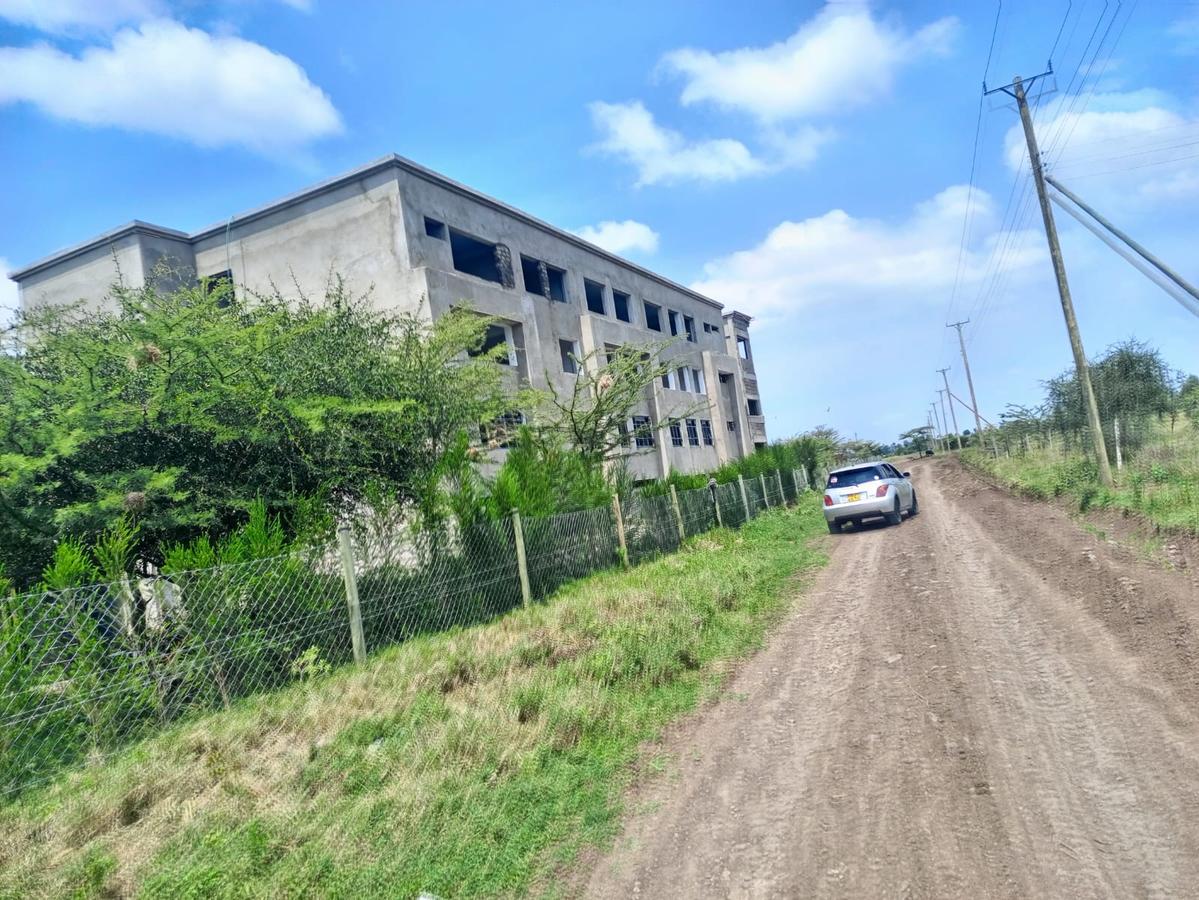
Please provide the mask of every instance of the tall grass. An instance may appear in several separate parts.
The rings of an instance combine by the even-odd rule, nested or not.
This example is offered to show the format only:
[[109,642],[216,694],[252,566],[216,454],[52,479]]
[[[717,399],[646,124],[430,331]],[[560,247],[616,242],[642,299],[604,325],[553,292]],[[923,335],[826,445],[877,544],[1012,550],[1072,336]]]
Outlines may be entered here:
[[1066,451],[1060,444],[1053,448],[1018,449],[997,458],[975,448],[964,451],[962,458],[968,465],[993,476],[1010,487],[1037,498],[1067,497],[1076,501],[1080,509],[1099,508],[1121,509],[1139,513],[1156,526],[1199,533],[1199,429],[1184,422],[1172,430],[1164,422],[1152,430],[1137,453],[1125,462],[1123,469],[1115,471],[1116,487],[1110,490],[1102,487],[1094,462],[1077,450]]
[[303,681],[268,696],[250,698],[137,744],[104,766],[80,769],[0,810],[0,896],[160,897],[359,896],[412,897],[423,891],[445,898],[549,893],[581,848],[601,844],[613,835],[639,747],[719,687],[735,659],[753,650],[790,601],[792,577],[824,561],[812,538],[824,529],[816,495],[808,494],[796,509],[768,512],[736,532],[718,530],[693,538],[680,552],[633,569],[600,574],[571,583],[547,601],[476,626],[420,636],[374,657],[363,667],[325,671],[318,663]]

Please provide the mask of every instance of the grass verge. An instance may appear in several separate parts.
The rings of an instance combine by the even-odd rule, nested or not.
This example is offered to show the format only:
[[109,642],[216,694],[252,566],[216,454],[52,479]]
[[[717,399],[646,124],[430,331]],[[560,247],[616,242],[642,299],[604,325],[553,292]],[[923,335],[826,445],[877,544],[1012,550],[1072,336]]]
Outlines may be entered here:
[[974,448],[963,451],[960,458],[964,464],[1027,496],[1042,499],[1065,497],[1074,500],[1080,512],[1093,508],[1125,510],[1138,513],[1152,524],[1167,530],[1199,534],[1199,449],[1188,445],[1180,449],[1175,441],[1172,445],[1148,446],[1120,472],[1115,473],[1117,486],[1109,490],[1101,485],[1095,464],[1088,458],[1077,454],[1063,456],[1060,451],[1033,450],[1008,457],[995,458]]
[[446,898],[554,893],[554,879],[584,847],[601,844],[614,834],[639,747],[720,687],[737,659],[754,650],[787,606],[792,578],[825,562],[814,537],[825,530],[816,495],[809,494],[796,509],[770,511],[736,532],[714,531],[689,541],[681,552],[631,570],[603,573],[568,585],[547,602],[479,626],[423,637],[379,654],[360,669],[342,669],[173,728],[100,765],[84,768],[0,810],[0,896],[152,897],[369,896],[412,898],[423,892]]

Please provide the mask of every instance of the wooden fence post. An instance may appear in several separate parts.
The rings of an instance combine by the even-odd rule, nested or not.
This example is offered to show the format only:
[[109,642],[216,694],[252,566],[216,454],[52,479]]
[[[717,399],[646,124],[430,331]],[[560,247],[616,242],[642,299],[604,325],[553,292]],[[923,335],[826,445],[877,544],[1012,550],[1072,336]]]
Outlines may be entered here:
[[366,652],[359,597],[357,588],[354,556],[350,528],[343,526],[338,529],[340,553],[349,617],[353,656],[356,663],[360,665],[365,664]]
[[679,534],[681,544],[686,538],[685,528],[678,499],[676,486],[671,483],[670,489],[671,500]]
[[718,495],[718,487],[714,478],[709,481],[709,488],[711,492],[713,502],[717,527],[723,527],[723,522]]
[[618,543],[618,553],[622,563],[626,568],[630,566],[630,561],[627,546],[622,507],[619,498],[618,494],[613,494],[612,505]]
[[528,573],[527,561],[523,530],[520,514],[518,510],[513,509],[511,514],[516,550],[519,577],[523,606],[528,607],[531,602],[531,591]]
[[742,500],[744,508],[746,521],[749,521],[751,515],[743,476],[739,474],[738,481]]
[[781,470],[776,469],[776,478],[780,493],[781,504],[786,507],[786,498],[781,475]]
[[767,486],[764,473],[760,473],[760,482],[763,494],[763,502],[768,509],[770,506],[767,489]]

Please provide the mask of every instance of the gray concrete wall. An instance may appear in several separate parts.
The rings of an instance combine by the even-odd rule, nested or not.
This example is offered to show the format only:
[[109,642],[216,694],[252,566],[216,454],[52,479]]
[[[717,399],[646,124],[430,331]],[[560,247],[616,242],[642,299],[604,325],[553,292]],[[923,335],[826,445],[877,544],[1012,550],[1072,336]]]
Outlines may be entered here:
[[52,266],[24,277],[19,283],[19,297],[22,308],[33,309],[46,305],[63,305],[81,301],[99,307],[106,303],[111,286],[120,276],[128,284],[140,287],[144,275],[142,250],[139,235],[130,233],[95,247]]
[[293,293],[297,284],[307,296],[321,297],[333,273],[341,276],[352,293],[371,291],[378,308],[415,309],[421,285],[409,268],[394,173],[384,170],[257,217],[203,234],[195,243],[196,269],[201,277],[231,268],[237,288],[269,294],[273,282],[285,295]]

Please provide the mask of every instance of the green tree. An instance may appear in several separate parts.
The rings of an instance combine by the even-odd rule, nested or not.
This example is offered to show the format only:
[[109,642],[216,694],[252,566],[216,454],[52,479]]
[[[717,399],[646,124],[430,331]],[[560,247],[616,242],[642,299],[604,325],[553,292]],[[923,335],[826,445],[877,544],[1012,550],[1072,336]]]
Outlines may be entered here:
[[351,295],[337,278],[320,299],[272,295],[235,298],[229,286],[186,286],[171,292],[114,285],[108,305],[99,310],[79,306],[43,308],[20,317],[0,362],[0,555],[15,583],[30,584],[65,537],[91,544],[113,522],[127,515],[136,526],[137,544],[131,555],[160,562],[163,547],[205,534],[220,536],[246,520],[250,503],[259,498],[294,531],[313,504],[356,507],[374,488],[404,506],[424,511],[445,457],[461,433],[496,415],[506,404],[502,369],[482,349],[488,319],[466,309],[452,312],[431,323],[423,315],[381,312],[376,297]]

